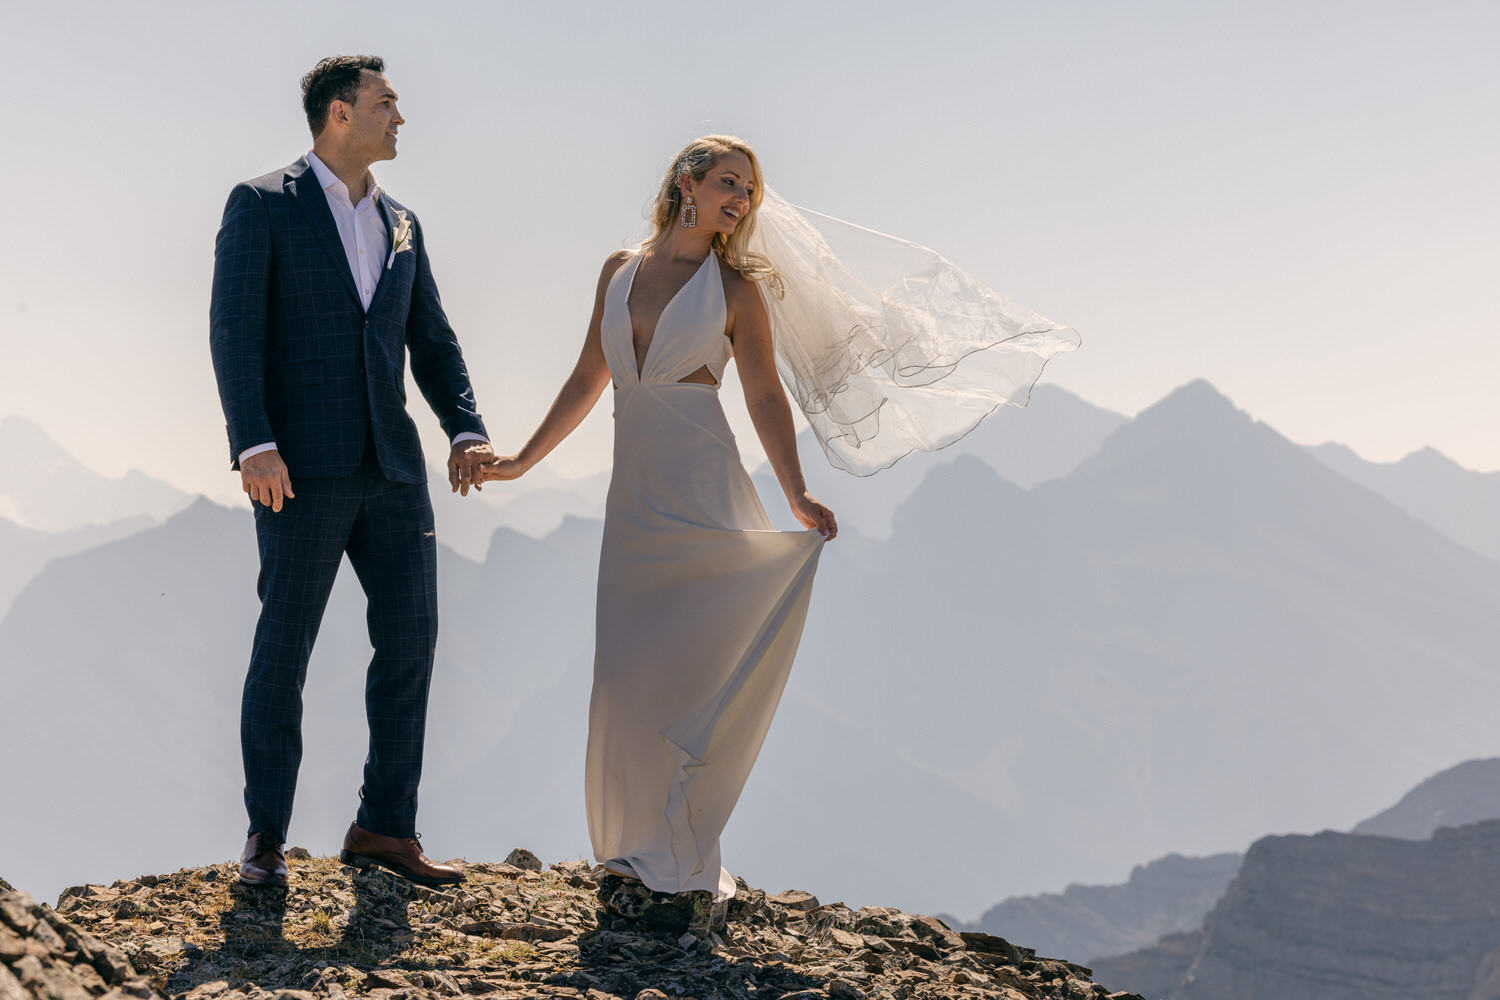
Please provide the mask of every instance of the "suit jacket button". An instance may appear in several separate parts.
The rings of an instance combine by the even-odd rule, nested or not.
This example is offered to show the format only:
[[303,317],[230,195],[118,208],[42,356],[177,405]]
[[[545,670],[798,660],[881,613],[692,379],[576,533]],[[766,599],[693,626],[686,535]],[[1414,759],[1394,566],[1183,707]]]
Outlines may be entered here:
[[361,375],[365,375],[365,367],[362,365],[360,365],[357,370],[357,374]]

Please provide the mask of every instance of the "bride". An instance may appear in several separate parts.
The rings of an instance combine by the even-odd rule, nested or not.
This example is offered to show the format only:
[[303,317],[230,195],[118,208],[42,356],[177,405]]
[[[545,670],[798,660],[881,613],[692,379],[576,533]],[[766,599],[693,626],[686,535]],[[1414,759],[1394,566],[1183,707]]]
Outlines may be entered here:
[[[689,144],[667,170],[652,211],[653,233],[638,249],[611,254],[603,266],[582,354],[550,409],[521,452],[486,465],[484,480],[515,480],[547,456],[588,414],[608,383],[614,386],[615,441],[597,590],[595,667],[586,762],[586,806],[593,851],[606,868],[663,893],[708,890],[720,899],[733,895],[736,883],[720,863],[719,840],[770,726],[799,644],[821,548],[839,532],[834,513],[809,494],[800,465],[783,377],[834,465],[867,475],[913,451],[949,445],[1002,402],[1023,402],[1047,357],[1076,345],[1076,335],[996,295],[929,250],[794,209],[766,190],[755,153],[738,137],[708,135]],[[740,458],[716,391],[730,358],[735,358],[753,425],[801,532],[774,531]]]

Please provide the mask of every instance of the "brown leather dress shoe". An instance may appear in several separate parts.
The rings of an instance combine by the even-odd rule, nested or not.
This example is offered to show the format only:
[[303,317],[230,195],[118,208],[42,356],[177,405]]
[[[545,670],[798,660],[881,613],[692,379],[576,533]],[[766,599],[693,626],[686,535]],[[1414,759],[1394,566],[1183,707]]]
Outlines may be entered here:
[[283,887],[287,885],[287,868],[280,838],[275,834],[263,831],[252,834],[248,839],[241,857],[239,880],[241,884],[252,886],[272,886]]
[[440,886],[462,882],[465,876],[457,868],[432,863],[422,852],[419,837],[405,838],[390,837],[370,832],[351,822],[340,856],[341,862],[364,871],[373,866],[382,867],[417,884],[425,886]]

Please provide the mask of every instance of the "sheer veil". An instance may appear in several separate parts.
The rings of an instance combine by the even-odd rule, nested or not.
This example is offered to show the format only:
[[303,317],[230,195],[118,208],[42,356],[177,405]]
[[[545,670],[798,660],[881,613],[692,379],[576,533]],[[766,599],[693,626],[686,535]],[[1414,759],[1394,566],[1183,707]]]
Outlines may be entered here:
[[930,249],[791,205],[766,187],[749,249],[766,257],[780,275],[781,295],[770,280],[759,282],[771,319],[778,370],[809,422],[831,464],[857,476],[870,476],[916,450],[935,451],[956,442],[1001,404],[1024,405],[1047,360],[1080,345],[1078,334],[1005,298]]

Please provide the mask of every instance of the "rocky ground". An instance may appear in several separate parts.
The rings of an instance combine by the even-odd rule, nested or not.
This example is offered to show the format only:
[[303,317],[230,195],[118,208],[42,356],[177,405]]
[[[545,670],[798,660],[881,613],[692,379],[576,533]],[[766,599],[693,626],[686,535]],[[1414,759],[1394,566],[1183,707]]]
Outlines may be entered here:
[[876,906],[852,911],[795,890],[772,896],[741,883],[736,898],[716,905],[706,893],[658,895],[577,861],[545,867],[522,849],[500,864],[465,864],[467,882],[441,891],[416,887],[379,870],[364,874],[293,848],[289,890],[253,889],[238,885],[233,863],[64,891],[55,910],[0,888],[0,1000],[161,1000],[404,1000],[472,996],[493,1000],[532,997],[644,1000],[818,1000],[961,998],[1077,1000],[1140,1000],[1090,982],[1089,969],[1043,958],[989,934],[955,934],[941,920]]
[[15,892],[0,878],[0,1000],[26,1000],[39,997],[48,1000],[92,1000],[96,997],[117,1000],[133,997],[143,1000],[162,1000],[147,978],[136,972],[121,950],[79,929],[46,906],[37,906],[27,894]]

